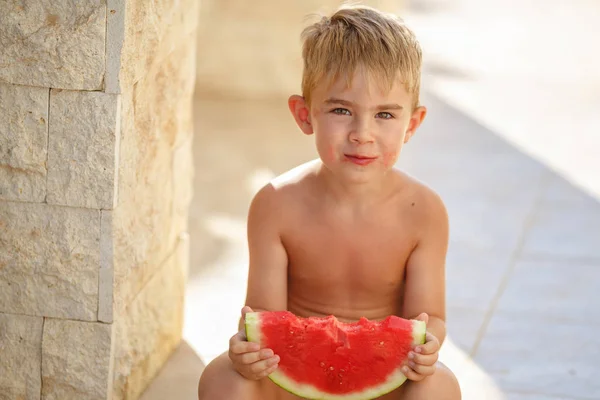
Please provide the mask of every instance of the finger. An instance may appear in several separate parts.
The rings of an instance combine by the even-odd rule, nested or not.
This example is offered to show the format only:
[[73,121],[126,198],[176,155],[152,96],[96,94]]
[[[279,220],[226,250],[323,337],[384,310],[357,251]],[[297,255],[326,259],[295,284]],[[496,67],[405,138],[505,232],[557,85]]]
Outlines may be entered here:
[[239,331],[230,338],[229,343],[230,347],[237,342],[246,342],[247,340],[245,329],[242,329]]
[[410,352],[408,358],[409,356],[409,361],[411,361],[417,364],[429,366],[434,365],[438,360],[439,354],[440,353],[436,352],[432,354],[420,354],[412,352]]
[[436,367],[435,364],[430,366],[429,365],[425,365],[417,364],[409,360],[408,365],[411,370],[424,377],[432,375],[435,371]]
[[269,375],[275,371],[278,367],[279,365],[278,363],[270,367],[266,370],[259,374],[259,377],[265,377]]
[[419,320],[425,322],[426,325],[428,322],[429,317],[427,313],[421,313],[414,319]]
[[231,352],[234,354],[241,354],[251,352],[255,352],[260,350],[260,346],[258,343],[248,342],[242,339],[242,334],[238,333],[231,338],[229,347]]
[[412,369],[408,366],[404,366],[402,369],[403,374],[410,380],[413,381],[419,381],[425,378],[425,377],[417,373]]
[[239,355],[239,362],[243,364],[252,364],[258,361],[268,359],[274,356],[273,350],[269,349],[263,349],[257,352],[250,352]]
[[440,347],[438,339],[432,334],[428,332],[427,331],[425,344],[417,346],[414,351],[421,354],[432,354],[438,351]]
[[253,312],[252,308],[248,306],[244,306],[241,310],[242,318],[245,319],[245,315],[250,312]]
[[[248,342],[245,330],[244,328],[243,328],[230,338],[230,343],[229,341],[230,346],[238,342]],[[257,345],[252,347],[254,347],[258,346],[257,350],[257,352],[260,347],[259,343],[254,343]],[[250,342],[253,343],[255,342]]]
[[270,367],[271,367],[279,363],[280,359],[277,355],[274,356],[266,360],[262,360],[254,363],[250,365],[249,366],[250,371],[255,374],[260,374],[262,373]]

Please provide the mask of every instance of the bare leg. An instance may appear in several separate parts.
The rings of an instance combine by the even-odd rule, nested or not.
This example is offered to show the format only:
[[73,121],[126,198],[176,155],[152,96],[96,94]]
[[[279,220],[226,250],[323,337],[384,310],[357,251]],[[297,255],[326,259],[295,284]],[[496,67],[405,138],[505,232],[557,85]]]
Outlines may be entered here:
[[199,400],[269,400],[274,399],[270,389],[264,380],[268,379],[267,377],[260,381],[251,381],[246,379],[235,371],[226,351],[211,362],[204,370],[200,378],[198,389],[198,396]]
[[401,388],[398,398],[404,400],[461,400],[461,390],[457,379],[450,369],[440,362],[436,363],[436,372],[432,375],[419,382],[407,382]]

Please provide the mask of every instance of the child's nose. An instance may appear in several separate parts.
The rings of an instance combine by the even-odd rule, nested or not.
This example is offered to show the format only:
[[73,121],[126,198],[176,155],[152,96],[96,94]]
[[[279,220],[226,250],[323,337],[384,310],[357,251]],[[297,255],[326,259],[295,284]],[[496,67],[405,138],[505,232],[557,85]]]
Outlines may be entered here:
[[364,143],[368,143],[373,141],[373,133],[370,124],[366,121],[358,121],[353,125],[349,135],[349,138],[351,142],[360,144]]

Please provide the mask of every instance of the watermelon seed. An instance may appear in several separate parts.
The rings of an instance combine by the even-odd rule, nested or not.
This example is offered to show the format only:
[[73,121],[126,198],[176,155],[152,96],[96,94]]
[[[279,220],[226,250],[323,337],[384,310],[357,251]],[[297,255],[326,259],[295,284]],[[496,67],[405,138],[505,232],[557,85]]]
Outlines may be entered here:
[[384,342],[382,341],[378,344],[383,345],[384,345]]
[[322,361],[321,360],[320,365],[321,367],[325,367],[325,363]]
[[332,372],[335,368],[333,366],[330,366],[329,368]]
[[344,369],[340,369],[341,373],[344,373],[346,371]]

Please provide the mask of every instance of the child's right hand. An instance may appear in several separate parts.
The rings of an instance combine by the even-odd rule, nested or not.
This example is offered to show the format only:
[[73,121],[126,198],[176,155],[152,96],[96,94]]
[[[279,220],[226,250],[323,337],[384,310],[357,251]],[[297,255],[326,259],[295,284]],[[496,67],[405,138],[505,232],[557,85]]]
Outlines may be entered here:
[[[244,328],[230,338],[229,344],[229,357],[238,373],[247,379],[252,380],[258,380],[271,374],[278,366],[279,360],[279,356],[275,355],[271,349],[260,349],[259,344],[248,342],[245,333]],[[246,306],[242,310],[242,320],[247,312],[252,312],[251,308]]]

